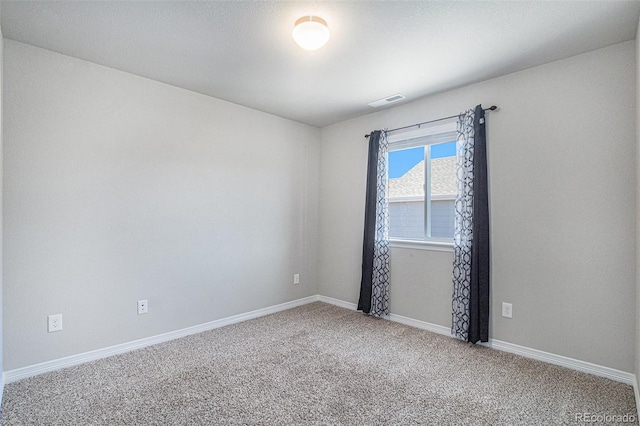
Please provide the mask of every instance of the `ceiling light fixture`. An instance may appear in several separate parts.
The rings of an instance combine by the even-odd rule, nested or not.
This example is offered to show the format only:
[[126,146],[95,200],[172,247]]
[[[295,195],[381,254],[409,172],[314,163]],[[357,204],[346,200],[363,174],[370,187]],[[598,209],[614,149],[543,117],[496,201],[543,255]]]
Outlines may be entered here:
[[297,20],[293,28],[292,36],[298,45],[307,50],[317,50],[326,44],[330,36],[330,32],[325,20],[316,16],[306,16]]

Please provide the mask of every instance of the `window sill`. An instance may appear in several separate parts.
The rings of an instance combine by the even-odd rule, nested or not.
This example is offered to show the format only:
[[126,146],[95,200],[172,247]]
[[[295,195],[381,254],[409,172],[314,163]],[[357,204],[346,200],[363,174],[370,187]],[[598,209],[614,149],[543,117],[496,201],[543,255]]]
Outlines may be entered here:
[[399,248],[411,249],[424,250],[434,251],[449,252],[453,252],[453,242],[437,241],[427,241],[405,240],[399,240],[389,240],[390,247]]

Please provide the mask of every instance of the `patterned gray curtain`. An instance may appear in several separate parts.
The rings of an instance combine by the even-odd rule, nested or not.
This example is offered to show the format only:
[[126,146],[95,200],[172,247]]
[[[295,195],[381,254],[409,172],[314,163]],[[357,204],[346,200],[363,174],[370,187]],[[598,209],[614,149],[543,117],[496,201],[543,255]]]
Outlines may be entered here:
[[389,259],[387,186],[388,144],[386,132],[382,131],[375,131],[370,134],[365,210],[365,225],[363,243],[362,277],[358,310],[376,317],[385,317],[389,315]]
[[458,120],[456,150],[457,192],[455,211],[453,282],[452,315],[452,335],[470,342],[488,341],[489,311],[489,225],[486,141],[484,111],[479,104],[474,110],[469,110],[461,114]]

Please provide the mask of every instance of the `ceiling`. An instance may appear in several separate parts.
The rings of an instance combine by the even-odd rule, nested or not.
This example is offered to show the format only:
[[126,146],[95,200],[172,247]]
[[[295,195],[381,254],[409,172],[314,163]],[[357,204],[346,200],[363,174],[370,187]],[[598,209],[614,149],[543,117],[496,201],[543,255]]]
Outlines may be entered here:
[[[339,2],[261,1],[1,1],[1,24],[4,37],[142,76],[319,127],[376,111],[367,103],[398,93],[407,96],[406,102],[431,94],[506,74],[635,38],[640,12],[640,1],[454,1],[345,1]],[[327,21],[331,32],[329,44],[317,51],[304,51],[292,41],[291,30],[298,17],[309,14],[319,15]]]

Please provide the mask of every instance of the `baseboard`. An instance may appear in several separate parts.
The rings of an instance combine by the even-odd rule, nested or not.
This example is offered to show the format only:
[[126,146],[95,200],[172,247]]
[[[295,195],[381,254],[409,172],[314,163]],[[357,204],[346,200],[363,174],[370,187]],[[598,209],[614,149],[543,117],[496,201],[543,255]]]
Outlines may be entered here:
[[490,339],[488,343],[484,343],[483,345],[491,348],[519,355],[575,370],[598,376],[607,378],[633,386],[634,374],[588,362],[550,353],[527,347],[494,339]]
[[390,314],[389,320],[400,323],[417,328],[429,331],[434,333],[443,335],[451,337],[451,328],[410,318],[395,314]]
[[[640,407],[640,400],[634,374],[603,366],[527,347],[494,339],[490,339],[488,343],[482,343],[483,346],[560,366],[594,375],[611,379],[618,382],[633,385],[636,395],[637,406]],[[392,321],[447,336],[452,337],[450,327],[447,327],[391,313],[388,319]],[[319,296],[319,301],[354,310],[356,309],[356,305],[352,303],[324,296]]]
[[357,306],[355,303],[347,302],[342,300],[329,297],[320,295],[319,294],[318,299],[319,301],[348,309],[353,310],[357,310]]
[[[395,314],[390,314],[388,318],[391,321],[401,323],[406,325],[444,335],[450,336],[450,328],[426,322],[403,316]],[[319,301],[352,310],[357,310],[357,305],[353,303],[330,297],[319,295]]]
[[[19,380],[47,372],[96,360],[157,344],[194,334],[282,311],[313,302],[319,301],[352,310],[356,310],[356,304],[321,295],[316,295],[213,321],[179,330],[75,355],[4,372],[0,378],[0,403],[4,385]],[[494,339],[490,339],[488,343],[483,345],[494,349],[515,354],[598,376],[604,377],[634,386],[637,407],[640,407],[640,396],[636,378],[634,374],[591,363],[522,346]],[[450,337],[450,328],[443,326],[391,313],[389,320]]]
[[252,311],[178,330],[117,345],[41,363],[12,370],[6,371],[2,374],[2,385],[44,373],[116,355],[198,333],[271,314],[306,304],[318,301],[320,296],[316,295]]

